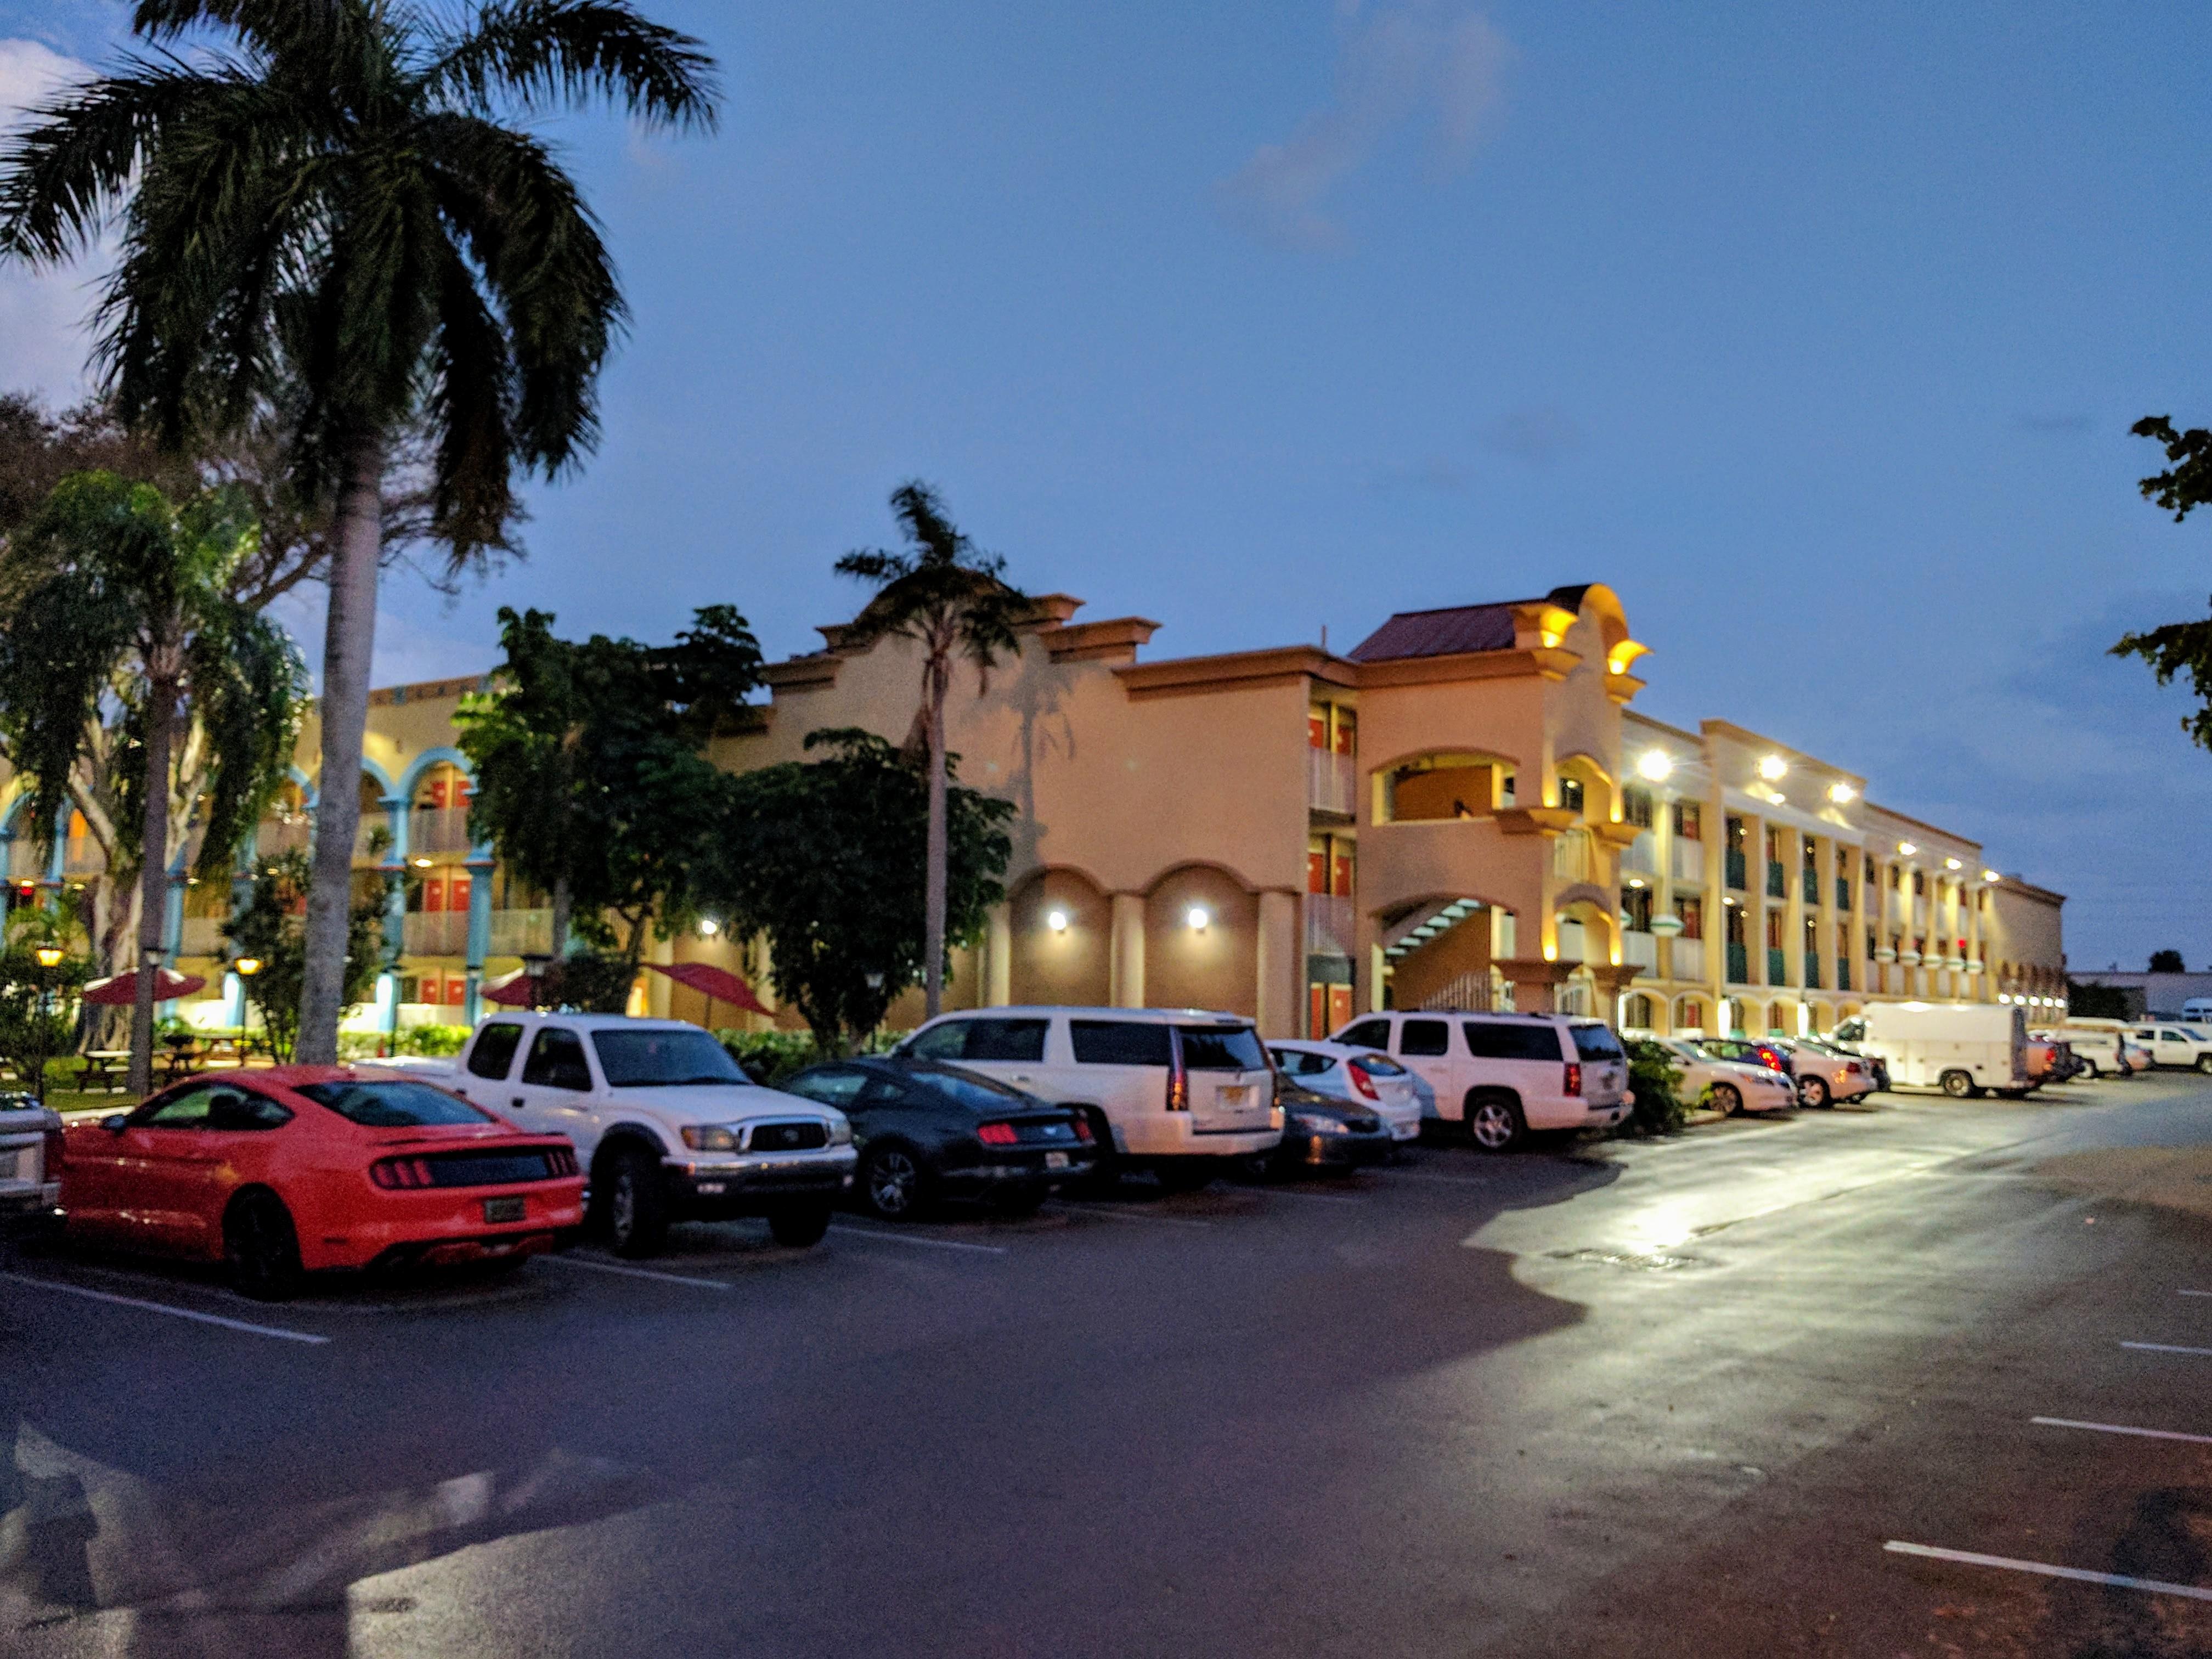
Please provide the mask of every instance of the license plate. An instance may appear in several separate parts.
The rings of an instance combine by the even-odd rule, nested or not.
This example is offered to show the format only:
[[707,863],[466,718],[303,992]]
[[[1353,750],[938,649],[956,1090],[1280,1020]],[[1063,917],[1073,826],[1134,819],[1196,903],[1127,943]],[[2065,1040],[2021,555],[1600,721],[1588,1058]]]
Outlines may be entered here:
[[1070,1159],[1068,1154],[1057,1152],[1048,1152],[1045,1156],[1045,1167],[1048,1170],[1065,1170],[1070,1167]]
[[483,1200],[483,1218],[487,1223],[519,1222],[526,1218],[526,1200],[520,1196],[489,1198]]
[[1252,1091],[1249,1085],[1222,1086],[1217,1091],[1217,1104],[1230,1108],[1243,1108],[1249,1103]]

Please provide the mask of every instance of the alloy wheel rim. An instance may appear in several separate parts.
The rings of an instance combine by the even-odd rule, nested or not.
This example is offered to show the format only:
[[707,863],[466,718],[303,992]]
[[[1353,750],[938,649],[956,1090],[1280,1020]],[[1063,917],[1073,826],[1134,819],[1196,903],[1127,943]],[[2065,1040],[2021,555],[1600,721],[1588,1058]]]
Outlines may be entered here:
[[1476,1139],[1481,1145],[1492,1149],[1504,1146],[1511,1137],[1510,1115],[1501,1106],[1492,1103],[1477,1108],[1474,1132]]
[[625,1171],[617,1176],[611,1196],[610,1205],[611,1229],[617,1240],[627,1240],[634,1231],[636,1215],[636,1195],[634,1182]]
[[1741,1099],[1731,1085],[1723,1085],[1715,1093],[1715,1104],[1724,1116],[1734,1115],[1740,1108]]
[[914,1165],[903,1154],[894,1152],[880,1154],[872,1163],[870,1186],[871,1196],[878,1208],[887,1212],[902,1212],[910,1205],[915,1178]]

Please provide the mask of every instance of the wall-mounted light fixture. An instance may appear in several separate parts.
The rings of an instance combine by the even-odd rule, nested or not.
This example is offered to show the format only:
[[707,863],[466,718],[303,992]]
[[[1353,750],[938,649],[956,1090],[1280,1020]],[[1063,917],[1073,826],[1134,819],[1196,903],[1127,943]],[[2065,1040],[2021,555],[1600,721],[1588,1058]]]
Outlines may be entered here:
[[1960,860],[1954,857],[1947,857],[1944,862],[1944,867],[1948,870],[1956,871],[1962,867]]
[[43,969],[51,969],[60,965],[64,953],[61,948],[52,945],[45,945],[35,948],[34,955],[39,965]]
[[1204,932],[1209,925],[1211,919],[1209,912],[1201,905],[1193,905],[1186,911],[1187,926],[1194,932]]
[[425,869],[431,867],[433,860],[427,857],[418,857],[412,860],[415,867]]
[[1982,878],[1985,882],[1993,883],[2000,883],[2002,879],[2001,873],[1992,869],[1984,868],[1982,873]]
[[1674,767],[1673,758],[1663,750],[1653,749],[1644,752],[1638,760],[1637,769],[1640,775],[1648,781],[1655,782],[1663,781],[1670,775]]
[[1771,782],[1778,780],[1787,775],[1788,764],[1778,755],[1770,754],[1762,757],[1758,763],[1758,770],[1760,777]]
[[1056,933],[1065,933],[1070,927],[1070,918],[1064,909],[1055,908],[1049,911],[1045,917],[1046,925],[1049,930]]
[[235,972],[242,977],[249,978],[258,973],[263,965],[262,961],[256,957],[247,956],[237,958],[233,965]]
[[1917,845],[1908,841],[1901,841],[1897,845],[1898,853],[1901,855],[1910,857],[1918,851]]
[[1839,805],[1847,804],[1856,797],[1856,790],[1847,782],[1838,781],[1831,786],[1827,793],[1832,802]]
[[714,938],[720,931],[720,925],[714,918],[702,918],[698,926],[698,931],[702,937]]

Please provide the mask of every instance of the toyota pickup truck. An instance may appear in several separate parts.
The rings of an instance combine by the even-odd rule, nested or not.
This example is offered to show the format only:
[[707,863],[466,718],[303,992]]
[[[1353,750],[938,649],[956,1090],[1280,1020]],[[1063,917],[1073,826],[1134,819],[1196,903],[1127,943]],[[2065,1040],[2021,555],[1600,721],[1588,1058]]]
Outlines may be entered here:
[[834,1205],[852,1186],[855,1158],[851,1125],[837,1109],[756,1085],[712,1036],[694,1024],[617,1016],[503,1012],[483,1019],[454,1060],[382,1061],[442,1085],[532,1131],[567,1134],[589,1177],[587,1220],[620,1255],[639,1258],[659,1251],[673,1221],[763,1217],[781,1244],[809,1247],[823,1237]]
[[63,1126],[60,1117],[27,1094],[0,1094],[0,1224],[40,1220],[52,1214],[59,1203],[59,1171]]

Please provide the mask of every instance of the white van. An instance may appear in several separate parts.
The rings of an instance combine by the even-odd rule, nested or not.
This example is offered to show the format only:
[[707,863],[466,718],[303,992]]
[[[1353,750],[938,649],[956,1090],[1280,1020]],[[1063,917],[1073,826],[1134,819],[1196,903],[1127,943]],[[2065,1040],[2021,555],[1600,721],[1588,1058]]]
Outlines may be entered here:
[[2212,999],[2191,999],[2184,1002],[2180,1017],[2183,1023],[2191,1024],[2212,1024]]
[[1014,1086],[1049,1103],[1085,1109],[1102,1151],[1154,1170],[1170,1188],[1194,1189],[1229,1170],[1230,1161],[1273,1149],[1281,1140],[1285,1118],[1275,1099],[1275,1071],[1251,1021],[1235,1015],[1188,1010],[1006,1006],[945,1015],[917,1030],[893,1051],[899,1056],[953,1064]]
[[1551,1014],[1454,1014],[1395,1011],[1358,1019],[1334,1034],[1332,1042],[1388,1054],[1415,1075],[1425,1116],[1465,1125],[1477,1146],[1501,1152],[1519,1142],[1528,1132],[1611,1126],[1627,1115],[1635,1101],[1629,1091],[1626,1057],[1615,1035],[1600,1020]]
[[1887,1063],[1891,1087],[1939,1089],[1954,1097],[1978,1097],[1990,1090],[2010,1098],[2021,1098],[2039,1083],[2030,1064],[2024,1009],[2010,1005],[1976,1004],[1934,1005],[1917,1002],[1869,1004],[1860,1020],[1864,1030],[1857,1046]]

